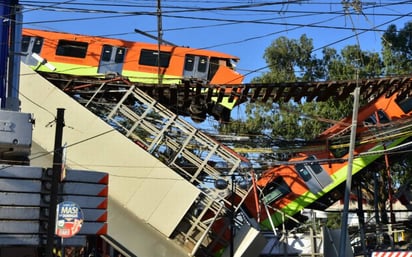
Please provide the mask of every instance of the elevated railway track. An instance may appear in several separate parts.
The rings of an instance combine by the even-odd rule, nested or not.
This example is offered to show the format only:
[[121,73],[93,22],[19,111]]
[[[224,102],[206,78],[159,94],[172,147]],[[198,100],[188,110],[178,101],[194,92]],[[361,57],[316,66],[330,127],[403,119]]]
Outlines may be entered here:
[[[200,81],[190,80],[183,81],[179,84],[154,84],[134,83],[123,77],[117,76],[102,78],[64,75],[56,73],[44,72],[38,72],[53,84],[86,106],[98,105],[95,111],[102,112],[105,108],[110,109],[119,102],[124,93],[131,87],[138,89],[145,94],[151,97],[177,115],[194,117],[195,121],[202,121],[205,115],[210,115],[219,120],[226,120],[230,118],[230,110],[218,105],[224,98],[229,96],[229,101],[236,101],[237,105],[248,102],[255,103],[296,101],[294,102],[309,101],[325,101],[331,98],[337,101],[347,99],[356,87],[360,87],[360,100],[370,102],[384,94],[390,95],[399,89],[399,99],[412,97],[412,76],[399,76],[380,78],[338,81],[265,83],[252,83],[233,85],[215,85],[205,84]],[[291,156],[289,155],[301,151],[318,151],[325,148],[326,142],[279,142],[275,140],[269,145],[259,148],[247,147],[247,143],[256,141],[246,136],[246,142],[239,142],[239,145],[245,145],[246,147],[232,146],[237,153],[259,153]],[[331,148],[347,147],[349,138],[344,139],[345,135],[341,137],[336,137],[328,143]],[[216,135],[216,139],[229,145],[231,144],[231,139],[222,139],[222,135]],[[366,139],[359,139],[360,143]],[[99,116],[106,115],[101,112]],[[367,135],[359,135],[360,138]],[[275,143],[278,147],[272,147]]]
[[360,88],[360,100],[369,102],[384,94],[390,94],[399,90],[399,97],[404,98],[412,96],[412,75],[353,80],[309,82],[292,82],[270,83],[265,84],[259,83],[216,85],[206,84],[202,81],[186,80],[179,84],[150,84],[130,82],[127,78],[117,76],[102,78],[64,75],[56,73],[44,72],[38,72],[52,83],[70,95],[79,95],[86,99],[93,97],[97,99],[116,99],[117,95],[132,85],[156,100],[170,110],[177,114],[187,116],[201,116],[207,114],[211,115],[218,119],[226,120],[230,118],[230,111],[218,104],[227,96],[229,102],[236,102],[234,106],[247,102],[287,102],[291,100],[296,102],[307,101],[325,101],[331,98],[335,100],[343,100],[348,98],[357,86]]

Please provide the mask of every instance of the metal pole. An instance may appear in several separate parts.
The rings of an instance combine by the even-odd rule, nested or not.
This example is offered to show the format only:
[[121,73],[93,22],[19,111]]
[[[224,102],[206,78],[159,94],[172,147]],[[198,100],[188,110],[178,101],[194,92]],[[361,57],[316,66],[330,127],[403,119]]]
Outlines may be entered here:
[[47,231],[46,257],[53,257],[53,252],[55,232],[56,220],[56,212],[58,201],[58,190],[61,172],[62,170],[62,151],[63,153],[62,144],[62,138],[64,123],[64,109],[58,108],[57,111],[56,125],[55,138],[54,152],[53,161],[53,167],[52,182],[50,196],[49,215]]
[[234,255],[234,249],[235,223],[234,225],[235,213],[234,201],[235,193],[235,176],[236,175],[232,174],[231,179],[231,200],[230,227],[230,257],[233,257]]
[[1,109],[5,108],[6,96],[6,88],[8,76],[8,67],[7,62],[9,55],[9,40],[10,30],[11,0],[4,0],[0,6],[0,15],[2,18],[0,25],[0,100],[1,98],[0,105]]
[[350,141],[349,151],[348,166],[346,184],[344,198],[344,207],[342,216],[341,231],[341,238],[340,245],[339,257],[346,257],[346,245],[348,224],[348,217],[349,201],[351,189],[352,177],[352,173],[354,153],[355,143],[356,137],[357,121],[359,105],[359,99],[360,89],[358,85],[357,85],[354,91],[354,103],[352,119],[352,123]]
[[[395,217],[393,211],[393,207],[392,198],[393,200],[392,191],[392,184],[391,171],[388,154],[385,154],[384,156],[386,167],[386,171],[388,187],[388,196],[390,212],[390,221],[391,223],[395,223]],[[378,114],[376,114],[378,125],[382,124],[380,118]],[[387,145],[383,144],[384,150],[386,150],[386,146]]]
[[360,241],[363,254],[364,257],[367,257],[367,251],[365,243],[365,222],[363,206],[363,201],[362,186],[360,182],[358,183],[357,184],[357,193],[358,211],[358,215],[360,230]]
[[161,70],[161,45],[163,32],[162,27],[162,15],[161,4],[161,0],[157,0],[157,13],[158,31],[158,57],[157,55],[158,61],[158,80],[159,88],[162,84],[162,78],[163,76]]
[[19,85],[20,63],[21,42],[20,42],[22,35],[22,17],[21,8],[17,0],[12,0],[11,6],[10,23],[10,43],[9,52],[8,69],[9,67],[8,76],[8,81],[6,89],[5,109],[15,111],[19,111],[20,107],[20,103],[18,98],[19,94]]
[[374,172],[373,174],[374,186],[374,204],[375,218],[375,222],[377,225],[380,224],[380,220],[379,207],[378,203],[379,201],[379,182],[378,178],[379,174]]
[[[393,212],[393,202],[392,187],[391,168],[390,166],[388,154],[385,154],[384,156],[385,160],[387,176],[388,190],[388,195],[390,214],[390,221],[392,224],[396,222],[395,220],[395,216]],[[386,151],[386,147],[384,144],[384,148]]]

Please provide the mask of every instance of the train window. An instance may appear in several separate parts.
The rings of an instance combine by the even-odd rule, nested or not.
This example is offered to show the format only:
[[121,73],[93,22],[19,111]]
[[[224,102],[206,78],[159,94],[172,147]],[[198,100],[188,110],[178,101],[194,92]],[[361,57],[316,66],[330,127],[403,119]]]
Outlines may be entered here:
[[396,102],[405,114],[406,114],[412,111],[412,99],[411,97],[407,97],[400,100],[396,99]]
[[23,36],[22,40],[21,49],[22,52],[27,52],[29,48],[30,42],[31,37],[27,36]]
[[186,55],[185,62],[184,70],[187,71],[193,71],[194,65],[194,61],[195,57],[192,55]]
[[199,58],[198,68],[197,71],[202,73],[207,71],[208,59],[207,57],[201,56]]
[[118,63],[123,63],[126,51],[125,48],[117,48],[115,59],[115,62]]
[[295,167],[296,170],[305,182],[309,181],[312,177],[310,174],[310,173],[307,169],[304,164],[296,164]]
[[221,62],[221,60],[215,57],[211,57],[210,61],[210,65],[209,69],[208,78],[209,81],[212,80],[212,79],[215,75],[219,67],[219,65]]
[[84,42],[73,41],[63,40],[59,40],[56,51],[56,55],[63,56],[82,58],[86,57],[88,45],[88,43]]
[[[24,53],[30,52],[39,54],[41,50],[43,43],[43,38],[26,36],[23,36],[22,41],[21,47],[21,51]],[[33,38],[33,43],[31,47],[30,45]]]
[[34,41],[33,48],[32,47],[32,52],[36,53],[40,53],[43,43],[43,38],[38,38],[36,37]]
[[112,52],[112,46],[106,45],[104,45],[102,51],[102,58],[101,56],[102,61],[110,61]]
[[382,110],[378,110],[377,114],[379,119],[379,123],[382,124],[389,123],[390,121],[390,120],[387,114]]
[[[375,113],[366,119],[364,120],[364,124],[367,125],[374,125],[378,123],[378,120],[380,124],[390,123],[390,120],[386,113],[381,109],[376,112],[378,113]],[[376,119],[378,118],[379,120]]]
[[165,68],[169,66],[171,55],[171,53],[162,51],[160,53],[160,64],[158,65],[158,51],[143,49],[142,49],[140,54],[139,63],[140,65],[157,66],[155,67],[159,66]]
[[[308,163],[307,163],[312,169],[315,173],[315,174],[319,174],[323,172],[324,171],[322,167],[319,163],[315,162],[310,162]],[[309,156],[306,160],[310,161],[311,160],[315,160],[317,159],[313,156]]]
[[263,191],[264,196],[263,197],[263,201],[267,204],[269,204],[273,202],[290,193],[292,191],[291,190],[282,177],[278,177],[273,181],[267,184]]

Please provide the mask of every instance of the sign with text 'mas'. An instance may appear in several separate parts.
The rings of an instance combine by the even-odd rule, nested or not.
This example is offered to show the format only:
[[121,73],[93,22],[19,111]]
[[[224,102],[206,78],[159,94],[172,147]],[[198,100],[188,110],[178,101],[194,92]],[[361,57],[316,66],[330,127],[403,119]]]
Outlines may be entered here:
[[[53,169],[32,166],[0,165],[0,246],[11,245],[40,245],[45,243],[45,236],[47,232],[51,210],[50,209],[51,189]],[[77,225],[73,224],[70,230],[59,230],[58,235],[63,237],[73,235],[61,241],[66,246],[84,245],[88,235],[107,235],[108,225],[107,221],[108,213],[107,209],[109,188],[109,173],[98,171],[66,169],[66,177],[59,183],[58,202],[71,202],[77,204],[82,212],[76,212],[73,204],[68,204],[62,213],[60,220],[68,219],[61,228],[67,229],[70,223],[69,218],[78,217]],[[83,219],[79,218],[80,213],[84,214]],[[56,224],[59,224],[58,219],[56,214]],[[52,210],[57,214],[57,208]],[[59,225],[63,225],[61,220]]]
[[73,202],[69,201],[65,201],[58,204],[57,208],[56,234],[58,236],[64,238],[68,238],[73,236],[77,234],[80,230],[83,224],[84,216],[82,211],[79,205]]

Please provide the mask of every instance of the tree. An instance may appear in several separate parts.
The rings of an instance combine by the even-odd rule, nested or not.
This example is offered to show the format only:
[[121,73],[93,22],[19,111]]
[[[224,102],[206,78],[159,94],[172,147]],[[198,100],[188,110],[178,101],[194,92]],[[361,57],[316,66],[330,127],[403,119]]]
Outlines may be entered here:
[[277,39],[265,50],[264,57],[267,63],[268,63],[269,71],[261,77],[255,79],[260,82],[290,82],[300,80],[307,81],[311,81],[320,79],[324,76],[323,72],[318,70],[319,66],[318,60],[312,55],[313,49],[313,40],[308,38],[306,35],[302,35],[299,40],[293,39],[289,39],[285,37],[281,37]]
[[[353,80],[357,76],[365,78],[381,76],[383,63],[379,57],[380,54],[363,51],[357,46],[347,46],[339,53],[333,48],[324,48],[322,58],[317,58],[313,51],[313,41],[303,34],[298,40],[281,37],[277,39],[265,50],[264,57],[268,65],[269,71],[260,76],[253,79],[253,83],[270,83],[304,81],[337,80]],[[281,138],[291,140],[298,138],[308,140],[313,139],[331,125],[316,117],[326,117],[333,120],[338,120],[351,114],[352,100],[337,102],[332,99],[325,102],[310,102],[266,103],[262,104],[256,103],[247,103],[245,108],[246,120],[234,120],[230,123],[222,125],[221,132],[231,132],[254,133],[260,131],[273,138]]]
[[383,51],[382,52],[383,60],[387,75],[391,75],[410,74],[412,71],[412,64],[410,60],[412,59],[412,22],[407,22],[404,27],[398,31],[396,25],[390,25],[383,35],[382,40]]
[[352,80],[358,78],[375,78],[381,76],[383,73],[383,63],[378,53],[375,53],[366,51],[362,51],[358,45],[350,45],[343,48],[339,55],[336,50],[332,48],[325,48],[323,51],[322,65],[326,71],[325,80]]

